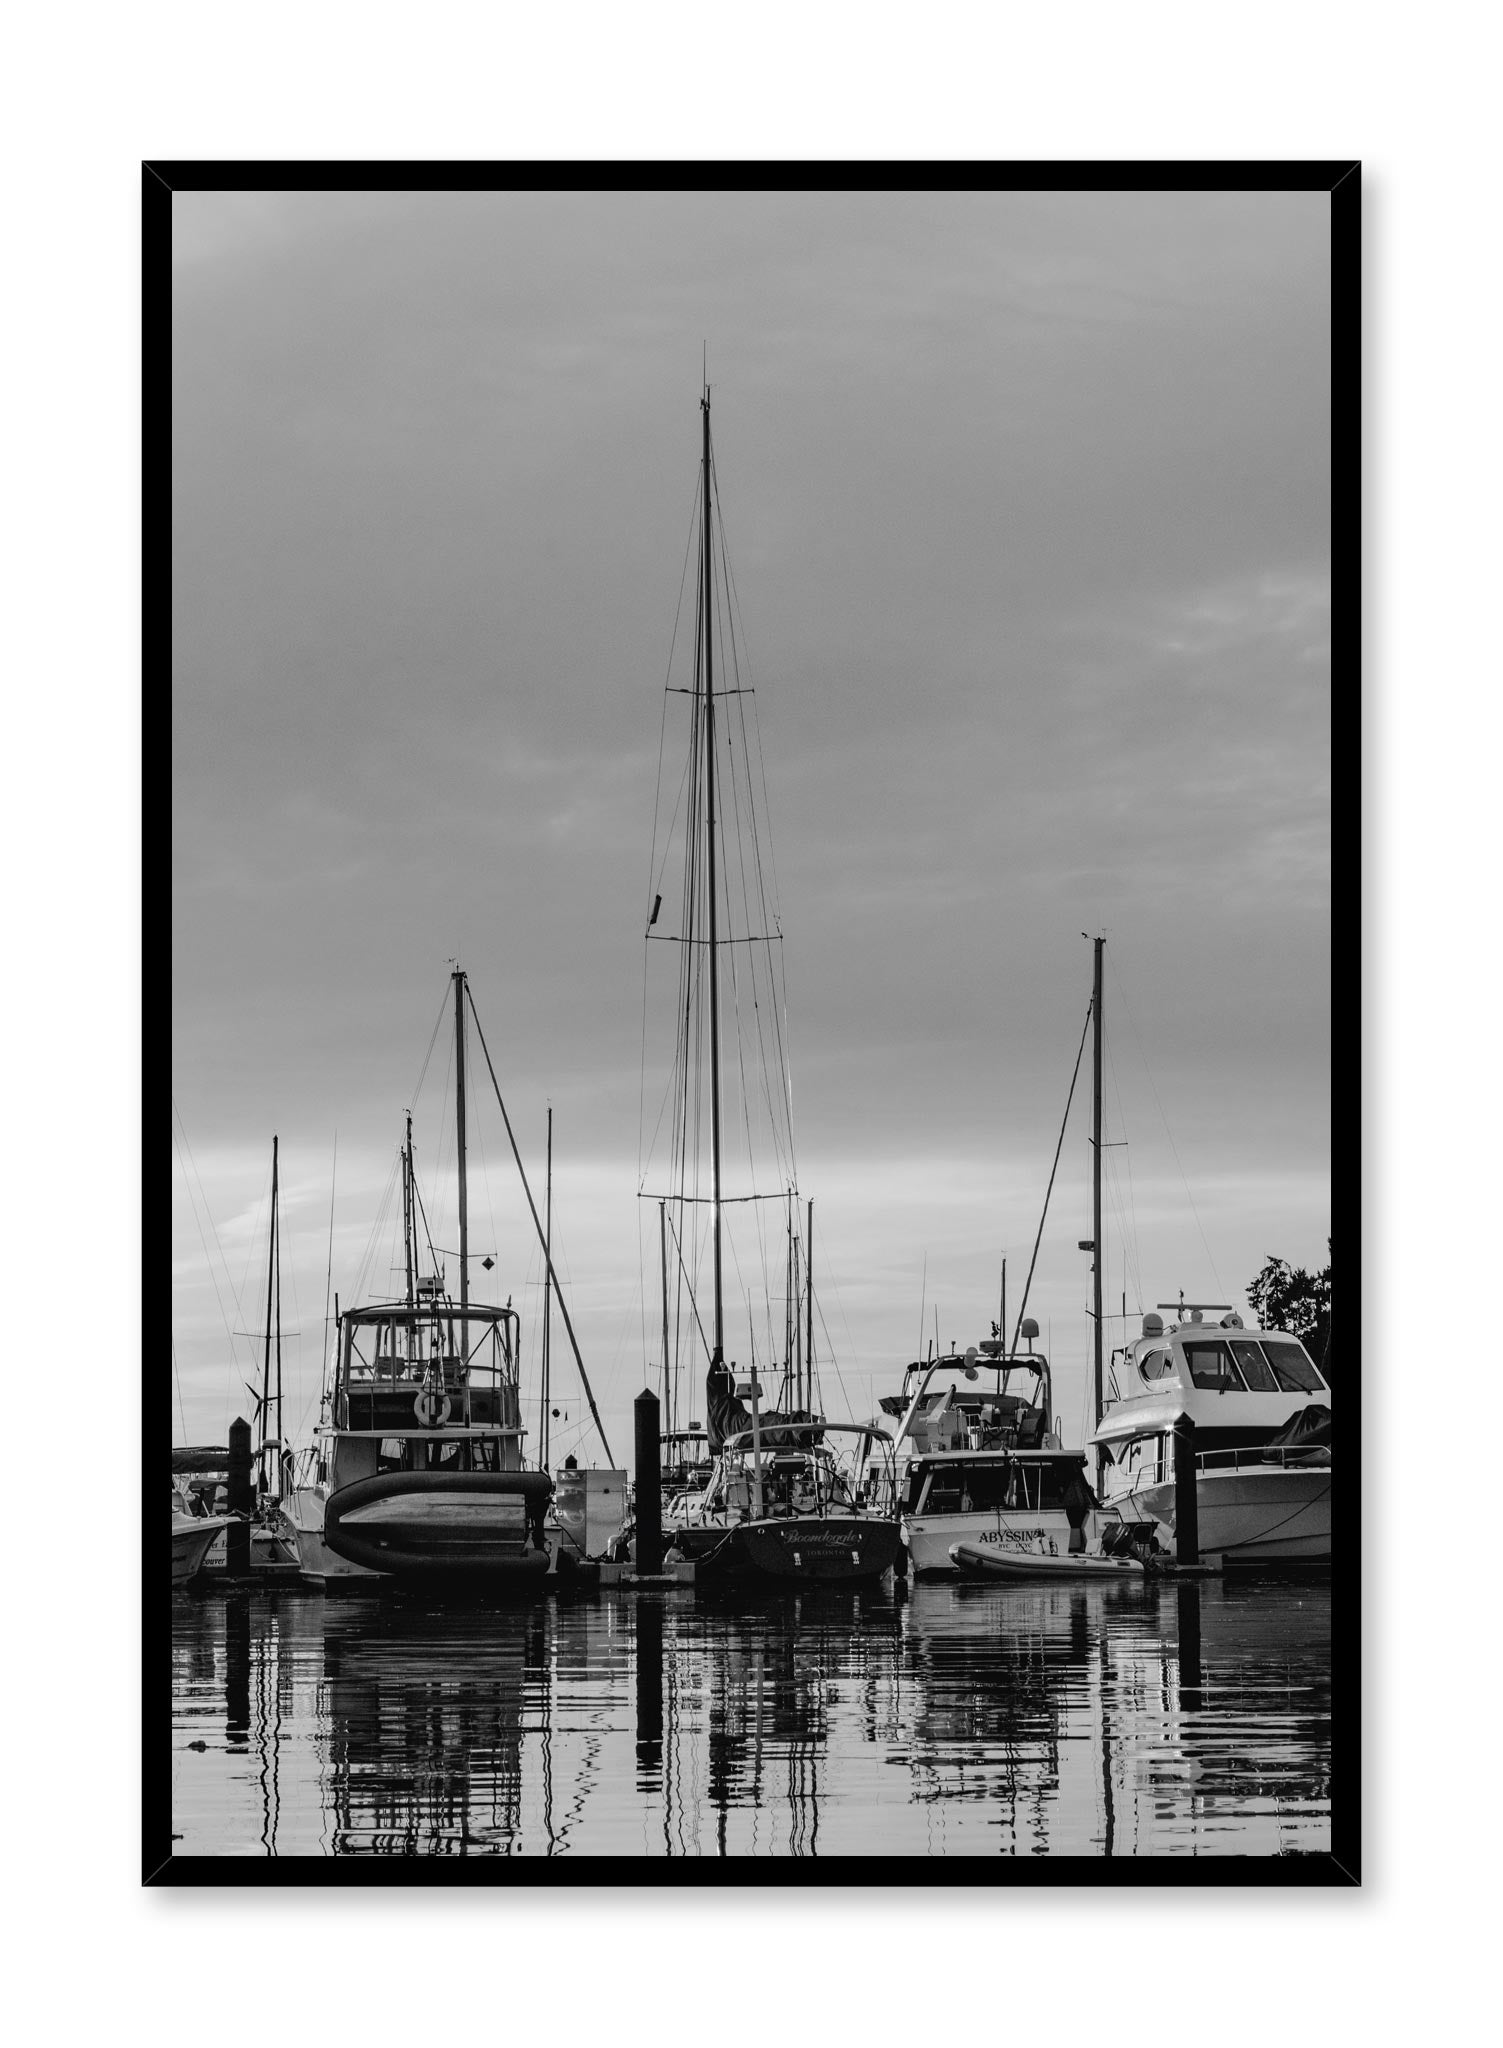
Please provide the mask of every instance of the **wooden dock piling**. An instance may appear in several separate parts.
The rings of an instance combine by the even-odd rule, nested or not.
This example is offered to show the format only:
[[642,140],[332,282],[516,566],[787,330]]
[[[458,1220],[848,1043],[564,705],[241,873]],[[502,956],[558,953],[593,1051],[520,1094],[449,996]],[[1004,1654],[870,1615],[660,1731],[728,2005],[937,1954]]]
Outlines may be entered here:
[[635,1567],[638,1575],[651,1576],[661,1572],[663,1552],[661,1483],[660,1406],[657,1396],[645,1389],[634,1401],[635,1447]]
[[227,1491],[227,1508],[234,1518],[225,1532],[227,1577],[241,1579],[249,1577],[251,1569],[251,1540],[250,1521],[253,1505],[251,1474],[251,1428],[243,1418],[237,1418],[229,1428]]
[[1175,1422],[1173,1431],[1174,1463],[1176,1563],[1181,1566],[1194,1566],[1200,1562],[1199,1547],[1197,1478],[1194,1443],[1195,1425],[1188,1416],[1182,1414]]

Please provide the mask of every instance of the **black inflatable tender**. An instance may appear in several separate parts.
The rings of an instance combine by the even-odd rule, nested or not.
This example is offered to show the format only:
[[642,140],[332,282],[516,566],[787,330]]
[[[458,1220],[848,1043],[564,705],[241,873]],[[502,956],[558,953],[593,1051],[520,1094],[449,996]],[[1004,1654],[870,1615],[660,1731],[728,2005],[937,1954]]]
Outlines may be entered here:
[[[325,1508],[324,1538],[331,1550],[348,1561],[377,1572],[407,1575],[487,1575],[499,1579],[529,1580],[547,1573],[548,1557],[542,1546],[542,1521],[554,1485],[547,1473],[515,1471],[496,1473],[388,1473],[357,1481],[331,1496]],[[400,1512],[403,1501],[412,1495],[522,1501],[523,1525],[446,1524],[440,1520],[427,1528]],[[386,1502],[396,1510],[389,1521],[367,1511],[357,1523],[349,1520],[358,1510],[378,1510]]]

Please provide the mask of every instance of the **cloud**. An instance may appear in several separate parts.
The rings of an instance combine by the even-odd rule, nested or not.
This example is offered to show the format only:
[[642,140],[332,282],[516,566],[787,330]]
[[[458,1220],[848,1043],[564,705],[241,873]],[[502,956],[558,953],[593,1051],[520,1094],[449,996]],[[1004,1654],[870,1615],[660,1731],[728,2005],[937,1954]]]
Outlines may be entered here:
[[[990,1241],[1017,1243],[1047,1171],[1090,982],[1082,930],[1107,929],[1115,1107],[1136,1143],[1162,1101],[1194,1185],[1232,1184],[1216,1264],[1316,1254],[1329,1139],[1328,218],[1322,195],[287,194],[175,201],[173,797],[174,1084],[237,1283],[253,1251],[273,1129],[287,1160],[286,1249],[321,1324],[328,1157],[342,1134],[333,1285],[348,1299],[371,1229],[454,958],[463,959],[530,1167],[553,1102],[587,1345],[629,1389],[652,1337],[636,1203],[639,1104],[656,1105],[668,1054],[643,993],[645,917],[669,646],[687,652],[701,347],[708,337],[720,481],[767,773],[802,1177],[830,1239],[829,1285],[851,1287],[859,1368],[909,1343],[913,1258],[931,1245],[951,1299],[985,1309]],[[217,1311],[190,1209],[175,1236],[180,1367],[189,1388],[214,1375]],[[441,1025],[421,1110],[438,1171],[445,1050]],[[662,776],[671,797],[687,743],[682,699],[668,698]],[[1054,1315],[1079,1311],[1074,1252],[1047,1282]],[[508,1273],[533,1256],[510,1207]],[[1181,1263],[1166,1231],[1152,1259]]]

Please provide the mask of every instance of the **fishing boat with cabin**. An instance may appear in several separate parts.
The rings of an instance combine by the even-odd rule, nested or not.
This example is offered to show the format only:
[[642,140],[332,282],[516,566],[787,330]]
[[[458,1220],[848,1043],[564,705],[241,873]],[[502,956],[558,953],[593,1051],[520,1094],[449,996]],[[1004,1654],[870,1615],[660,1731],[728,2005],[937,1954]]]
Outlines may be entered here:
[[[443,1270],[418,1272],[416,1216],[419,1207],[409,1117],[403,1155],[406,1294],[338,1312],[332,1369],[309,1479],[290,1491],[286,1512],[296,1530],[303,1577],[327,1589],[397,1578],[477,1584],[504,1590],[537,1591],[552,1563],[543,1525],[554,1487],[549,1473],[524,1465],[520,1389],[520,1319],[515,1309],[470,1298],[466,1126],[467,1023],[473,1018],[540,1239],[544,1236],[462,969],[453,972],[459,1238],[457,1291],[447,1287]],[[544,1239],[545,1284],[552,1284],[572,1344],[574,1334]],[[586,1396],[600,1428],[587,1379]]]
[[[901,1395],[883,1397],[882,1411],[899,1417],[893,1460],[904,1544],[916,1576],[951,1575],[967,1567],[954,1553],[957,1544],[986,1553],[1047,1560],[1076,1555],[1099,1542],[1110,1517],[1102,1517],[1087,1478],[1085,1452],[1064,1449],[1053,1410],[1049,1360],[1031,1347],[1038,1325],[1025,1317],[1020,1332],[1029,1347],[1024,1353],[1010,1350],[995,1336],[959,1353],[908,1366]],[[866,1490],[880,1498],[884,1474],[869,1464]]]

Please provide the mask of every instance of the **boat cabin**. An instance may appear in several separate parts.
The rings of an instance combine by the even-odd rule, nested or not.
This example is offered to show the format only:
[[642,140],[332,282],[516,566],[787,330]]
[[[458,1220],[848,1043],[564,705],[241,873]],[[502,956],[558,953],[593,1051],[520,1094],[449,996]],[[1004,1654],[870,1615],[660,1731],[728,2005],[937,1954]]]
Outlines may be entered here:
[[341,1314],[333,1402],[333,1425],[340,1430],[398,1432],[415,1424],[425,1431],[450,1424],[521,1433],[518,1382],[519,1322],[515,1310],[471,1303],[463,1309],[451,1299],[432,1297],[416,1301],[373,1304]]
[[1205,1324],[1198,1309],[1183,1323],[1166,1325],[1156,1312],[1145,1315],[1141,1337],[1113,1352],[1105,1408],[1178,1389],[1221,1395],[1276,1395],[1329,1401],[1329,1388],[1299,1339],[1280,1332],[1247,1329],[1236,1311],[1227,1312],[1217,1324]]
[[414,1302],[375,1303],[341,1314],[331,1403],[333,1426],[320,1432],[324,1445],[315,1477],[338,1488],[385,1473],[493,1473],[520,1468],[522,1436],[518,1382],[519,1320],[513,1308],[459,1303],[425,1289]]
[[827,1431],[843,1432],[858,1438],[857,1473],[868,1458],[886,1461],[887,1484],[891,1488],[891,1443],[885,1433],[874,1425],[796,1424],[771,1416],[766,1431],[776,1440],[757,1449],[752,1430],[727,1438],[703,1494],[692,1503],[693,1518],[734,1521],[756,1516],[771,1517],[861,1513],[871,1506],[842,1460],[822,1441]]
[[989,1511],[1040,1512],[1055,1510],[1068,1513],[1080,1498],[1085,1479],[1084,1452],[1058,1450],[1020,1455],[916,1454],[906,1467],[903,1513],[928,1517]]
[[1196,1454],[1204,1470],[1237,1462],[1240,1455],[1264,1449],[1307,1408],[1331,1409],[1331,1389],[1300,1340],[1288,1333],[1246,1327],[1235,1310],[1208,1324],[1197,1309],[1182,1323],[1165,1323],[1157,1313],[1145,1314],[1141,1336],[1113,1353],[1102,1418],[1091,1440],[1101,1455],[1109,1497],[1171,1477],[1175,1420],[1185,1416],[1195,1425]]
[[707,1432],[692,1422],[688,1429],[663,1433],[660,1438],[660,1468],[662,1489],[665,1495],[702,1490],[711,1478],[714,1468]]
[[900,1454],[959,1450],[984,1451],[1054,1448],[1058,1434],[1049,1427],[1052,1398],[1050,1366],[1042,1352],[1008,1353],[999,1339],[989,1339],[965,1352],[907,1366],[901,1394],[881,1398],[882,1412],[903,1419],[897,1437]]

